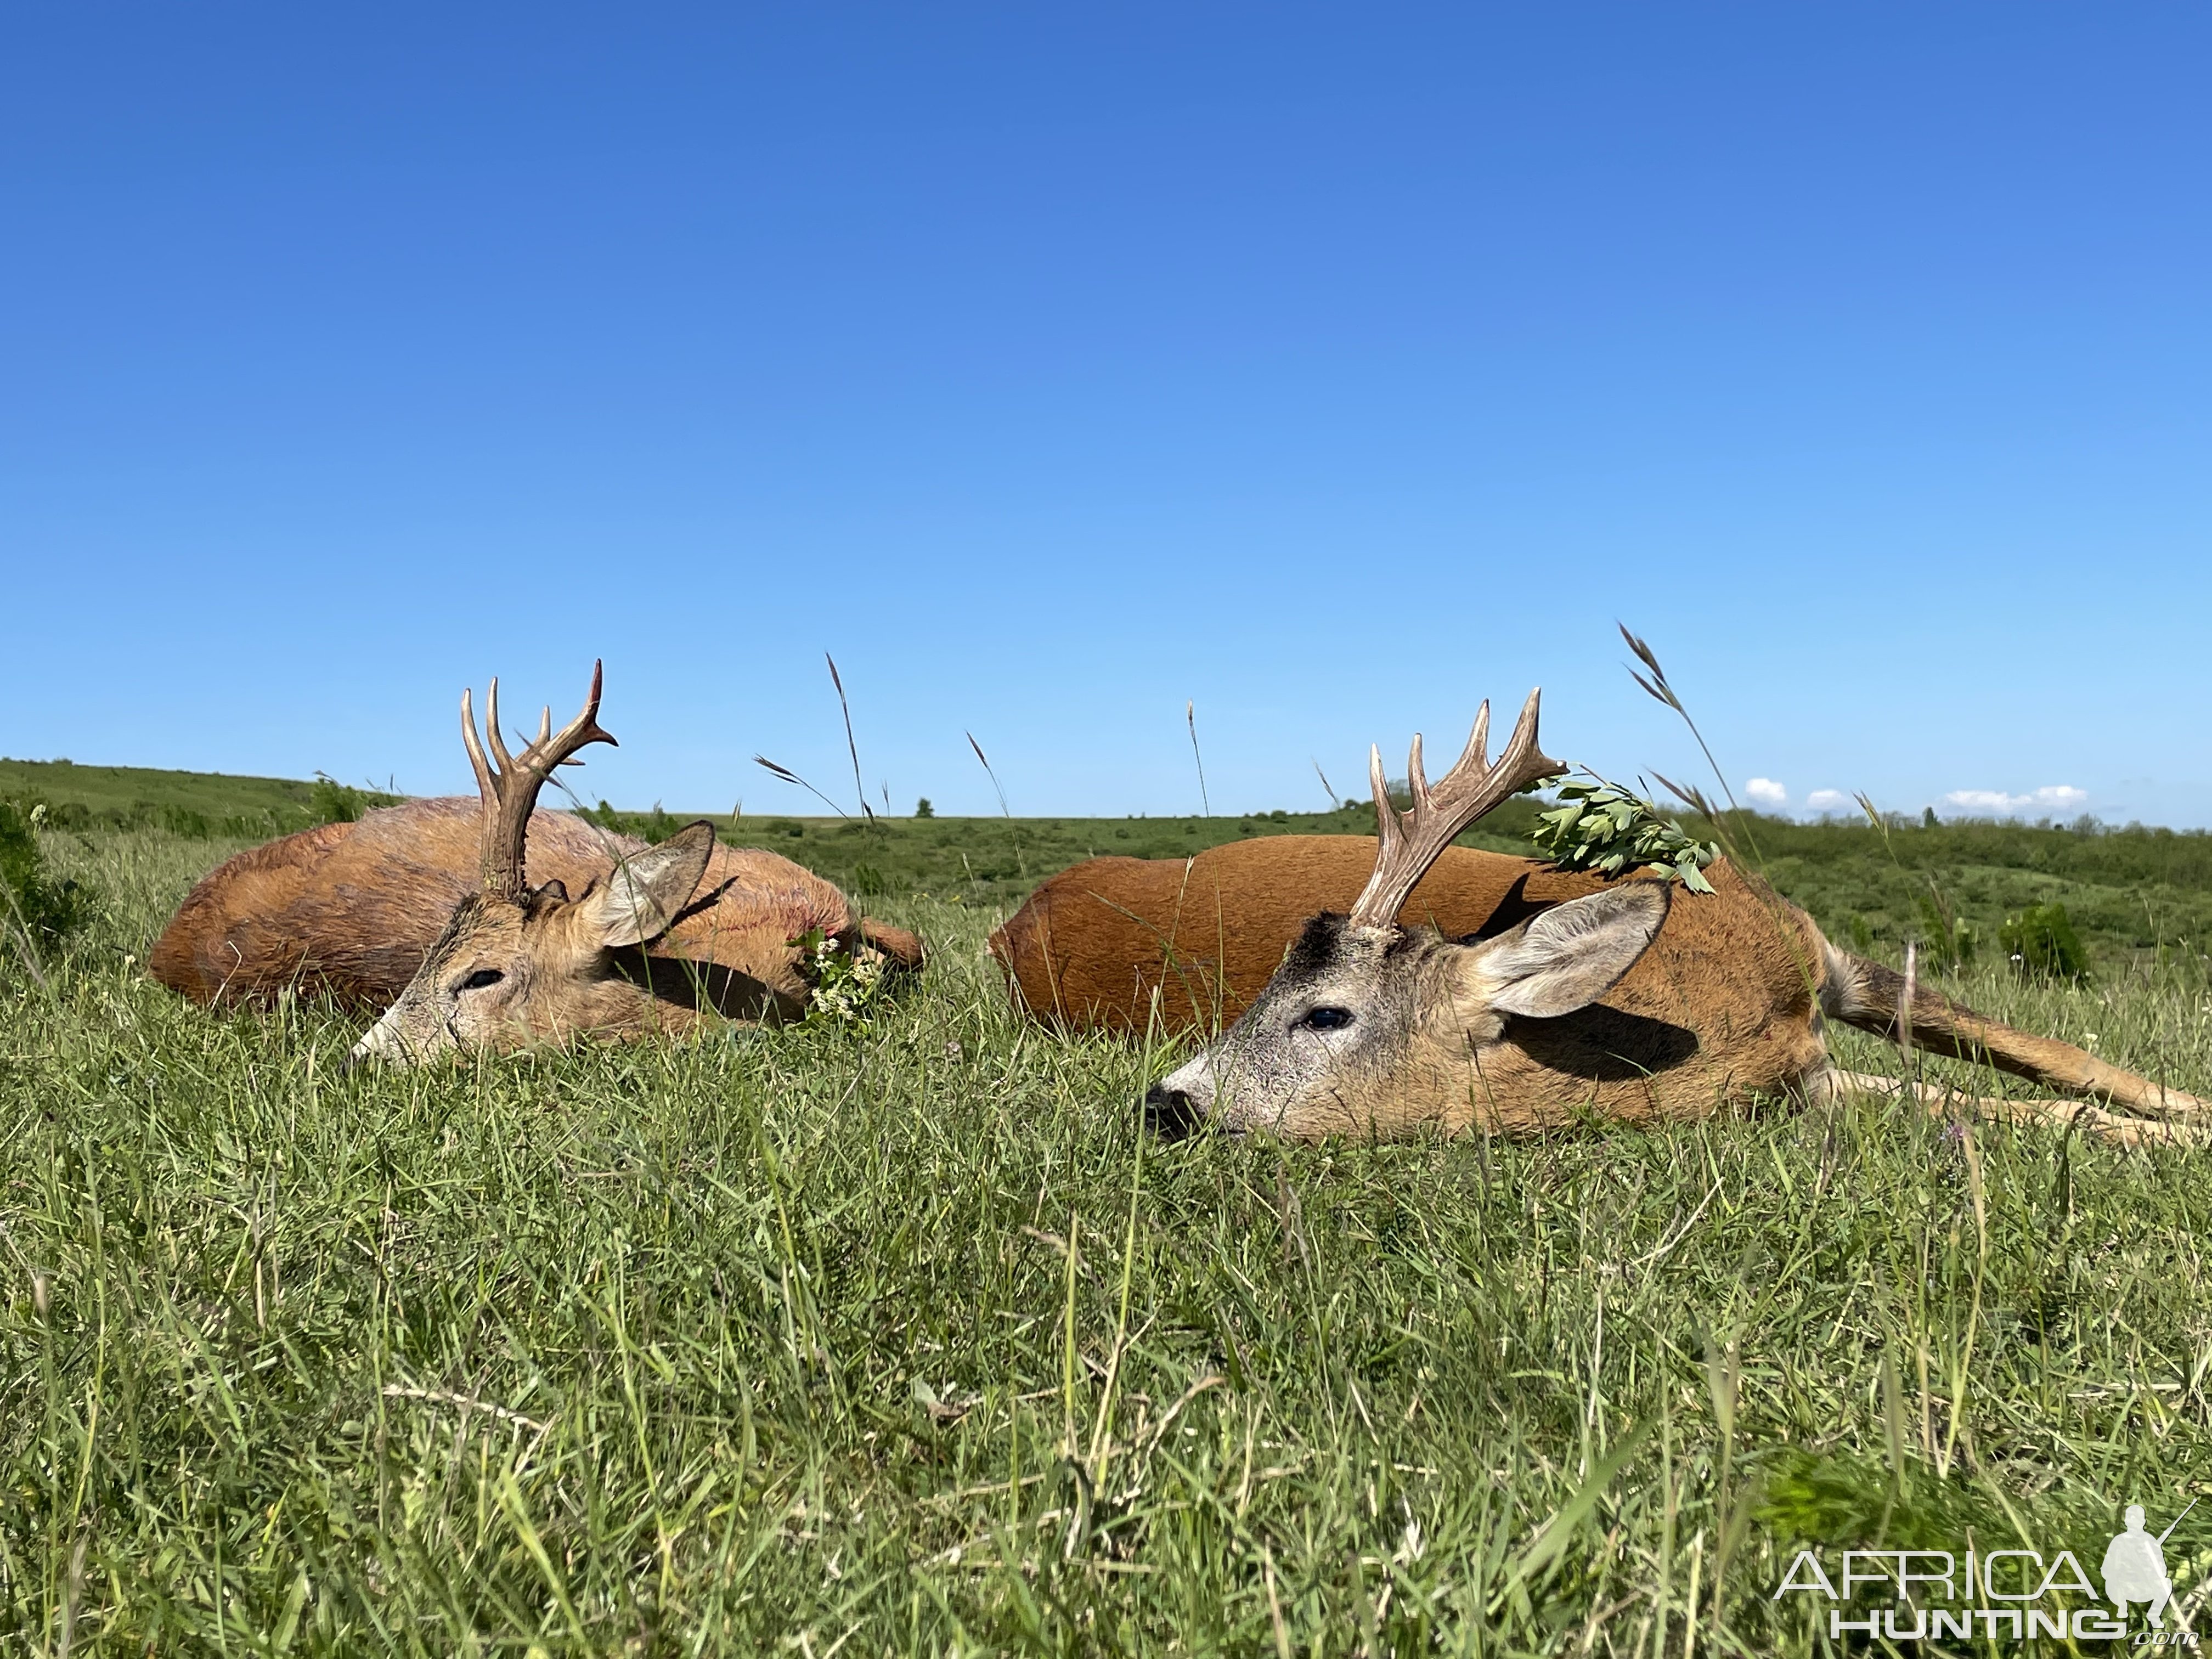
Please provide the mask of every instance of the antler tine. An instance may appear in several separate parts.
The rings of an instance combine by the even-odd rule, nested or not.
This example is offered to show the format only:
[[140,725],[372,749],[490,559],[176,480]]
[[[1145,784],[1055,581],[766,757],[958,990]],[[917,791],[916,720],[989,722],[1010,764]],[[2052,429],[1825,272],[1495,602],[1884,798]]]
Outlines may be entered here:
[[1385,814],[1380,804],[1388,799],[1387,781],[1378,745],[1370,745],[1370,778],[1372,799],[1377,804],[1378,836],[1387,842],[1397,836],[1398,827],[1394,815]]
[[513,760],[505,745],[501,728],[498,698],[498,679],[495,675],[490,681],[488,690],[486,718],[487,737],[499,773],[503,775],[513,769]]
[[1453,769],[1456,772],[1472,764],[1479,769],[1486,767],[1487,742],[1490,725],[1491,706],[1489,700],[1485,699],[1479,708],[1468,743]]
[[[532,744],[542,745],[547,744],[551,733],[550,705],[542,708],[540,727]],[[585,763],[564,753],[556,759],[555,764],[563,766],[580,766]]]
[[464,693],[465,737],[484,805],[480,823],[480,854],[485,890],[516,900],[527,892],[525,857],[528,822],[542,785],[556,766],[570,763],[574,751],[595,741],[615,744],[617,740],[596,723],[602,690],[603,665],[596,661],[591,686],[584,710],[556,735],[552,732],[550,706],[542,712],[539,732],[518,757],[508,753],[499,730],[496,678],[488,690],[486,737],[496,764],[488,763],[477,740],[467,692]]
[[1375,871],[1349,915],[1351,926],[1390,927],[1417,884],[1459,834],[1510,796],[1564,769],[1537,747],[1540,689],[1531,691],[1510,738],[1494,763],[1486,758],[1490,711],[1486,700],[1477,715],[1468,745],[1456,764],[1432,787],[1425,778],[1419,736],[1411,744],[1407,781],[1413,804],[1402,815],[1390,804],[1378,750],[1370,750],[1370,773],[1377,815],[1378,846]]
[[471,702],[471,690],[465,687],[461,696],[460,708],[465,744],[485,809],[495,809],[498,795],[496,780],[478,738]]
[[[603,663],[595,660],[592,678],[584,709],[550,742],[552,758],[546,767],[564,763],[574,750],[593,742],[604,742],[617,747],[617,740],[596,724],[601,701]],[[548,741],[544,729],[550,726],[550,707],[542,723],[539,739],[526,755],[526,758]]]

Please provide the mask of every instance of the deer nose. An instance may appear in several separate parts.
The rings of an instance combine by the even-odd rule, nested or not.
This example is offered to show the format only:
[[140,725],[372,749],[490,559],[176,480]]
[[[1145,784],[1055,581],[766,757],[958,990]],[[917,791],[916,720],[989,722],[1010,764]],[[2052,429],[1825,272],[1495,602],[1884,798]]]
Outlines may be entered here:
[[1176,1139],[1187,1136],[1200,1126],[1201,1115],[1189,1095],[1185,1091],[1170,1089],[1157,1082],[1148,1089],[1142,1104],[1146,1129],[1165,1139]]

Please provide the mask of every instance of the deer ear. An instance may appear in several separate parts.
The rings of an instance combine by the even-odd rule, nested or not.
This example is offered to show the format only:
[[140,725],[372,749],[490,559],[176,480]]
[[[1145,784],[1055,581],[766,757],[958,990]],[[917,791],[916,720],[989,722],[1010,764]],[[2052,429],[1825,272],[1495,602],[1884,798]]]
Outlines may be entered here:
[[600,947],[612,949],[647,943],[666,931],[688,902],[704,874],[715,844],[713,825],[701,819],[664,842],[627,858],[580,902],[586,908],[585,926],[598,930]]
[[1536,1018],[1550,1018],[1571,1013],[1600,999],[1627,973],[1656,937],[1668,912],[1672,890],[1664,881],[1638,880],[1621,884],[1553,907],[1476,948],[1471,972],[1493,1012]]

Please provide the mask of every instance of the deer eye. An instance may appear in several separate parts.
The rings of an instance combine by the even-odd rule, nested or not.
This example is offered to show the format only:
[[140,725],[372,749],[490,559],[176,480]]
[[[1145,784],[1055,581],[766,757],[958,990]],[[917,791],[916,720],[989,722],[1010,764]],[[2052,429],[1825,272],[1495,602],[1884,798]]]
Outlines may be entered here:
[[1318,1031],[1340,1030],[1353,1023],[1354,1016],[1350,1011],[1336,1006],[1320,1006],[1309,1011],[1297,1024],[1304,1028]]
[[503,972],[498,969],[486,968],[476,970],[461,981],[456,988],[462,992],[483,989],[499,983],[504,977]]

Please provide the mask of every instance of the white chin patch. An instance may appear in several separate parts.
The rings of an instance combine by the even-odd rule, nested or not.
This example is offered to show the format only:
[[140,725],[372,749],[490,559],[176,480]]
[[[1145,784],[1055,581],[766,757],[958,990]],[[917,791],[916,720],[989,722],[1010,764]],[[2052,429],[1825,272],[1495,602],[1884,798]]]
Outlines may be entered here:
[[356,1062],[372,1059],[401,1059],[401,1047],[397,1036],[397,1025],[392,1013],[388,1012],[366,1031],[349,1053],[349,1059]]

